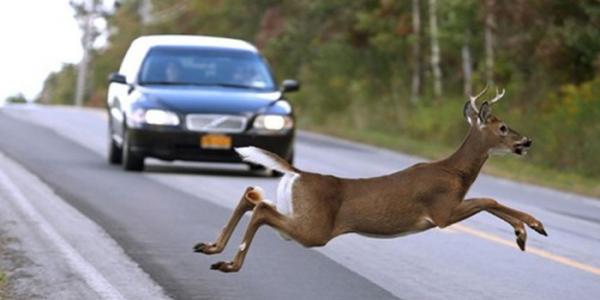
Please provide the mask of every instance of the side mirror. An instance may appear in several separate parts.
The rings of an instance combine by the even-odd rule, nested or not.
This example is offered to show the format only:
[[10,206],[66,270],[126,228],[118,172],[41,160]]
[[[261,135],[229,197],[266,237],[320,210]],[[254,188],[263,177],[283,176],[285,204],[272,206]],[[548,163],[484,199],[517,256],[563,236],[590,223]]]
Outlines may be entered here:
[[109,83],[116,83],[127,84],[126,77],[116,72],[114,72],[109,75],[108,80]]
[[298,91],[300,88],[300,83],[296,80],[291,79],[287,79],[283,81],[281,85],[281,92],[291,92]]

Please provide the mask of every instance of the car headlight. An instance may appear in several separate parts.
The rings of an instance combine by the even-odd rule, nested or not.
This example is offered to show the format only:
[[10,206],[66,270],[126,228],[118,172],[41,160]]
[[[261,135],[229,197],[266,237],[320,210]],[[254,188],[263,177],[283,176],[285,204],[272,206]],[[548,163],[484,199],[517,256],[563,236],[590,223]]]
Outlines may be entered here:
[[176,126],[180,124],[180,120],[176,113],[168,111],[157,109],[150,109],[146,110],[142,109],[139,109],[134,111],[131,117],[131,121],[134,123],[141,124],[143,123],[151,125],[157,125]]
[[287,130],[292,128],[294,124],[292,118],[288,116],[274,115],[260,115],[256,117],[253,126],[254,128],[262,130],[275,131]]

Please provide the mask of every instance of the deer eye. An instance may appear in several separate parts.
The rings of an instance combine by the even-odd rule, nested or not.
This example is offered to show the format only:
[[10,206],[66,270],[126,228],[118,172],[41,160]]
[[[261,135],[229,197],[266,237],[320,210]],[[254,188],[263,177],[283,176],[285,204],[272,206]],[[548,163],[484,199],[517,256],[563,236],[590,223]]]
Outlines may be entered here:
[[500,132],[504,135],[506,135],[508,132],[508,127],[505,125],[501,125],[499,129],[500,129]]

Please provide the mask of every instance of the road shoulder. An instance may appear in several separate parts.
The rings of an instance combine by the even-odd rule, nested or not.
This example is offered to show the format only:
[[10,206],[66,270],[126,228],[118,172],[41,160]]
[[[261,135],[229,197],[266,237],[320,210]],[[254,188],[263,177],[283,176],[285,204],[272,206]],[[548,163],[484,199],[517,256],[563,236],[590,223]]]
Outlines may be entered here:
[[53,191],[35,176],[0,152],[0,232],[0,245],[2,249],[0,259],[0,267],[5,273],[6,279],[7,299],[167,299],[162,289],[145,274],[101,228],[57,196]]

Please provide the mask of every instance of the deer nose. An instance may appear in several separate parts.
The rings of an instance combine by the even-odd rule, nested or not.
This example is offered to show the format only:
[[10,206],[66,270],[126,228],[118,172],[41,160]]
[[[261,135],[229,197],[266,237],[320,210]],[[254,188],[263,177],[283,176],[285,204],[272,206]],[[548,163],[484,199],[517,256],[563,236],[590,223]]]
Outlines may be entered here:
[[525,138],[525,141],[521,144],[526,147],[530,147],[531,146],[533,141],[529,138]]

